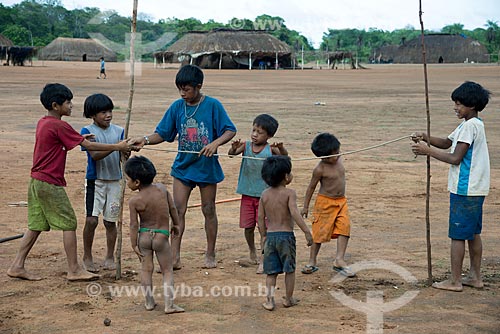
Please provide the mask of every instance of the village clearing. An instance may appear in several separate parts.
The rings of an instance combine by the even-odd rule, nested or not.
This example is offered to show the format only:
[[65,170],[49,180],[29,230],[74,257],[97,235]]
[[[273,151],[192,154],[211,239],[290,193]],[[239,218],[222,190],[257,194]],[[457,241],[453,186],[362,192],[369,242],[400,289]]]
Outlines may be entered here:
[[[68,283],[65,278],[67,268],[60,232],[43,233],[28,258],[26,267],[46,278],[42,281],[30,282],[9,278],[5,273],[19,246],[19,239],[0,244],[0,333],[220,333],[367,333],[367,315],[343,304],[332,293],[341,293],[355,301],[366,303],[368,293],[382,294],[386,305],[415,291],[417,296],[401,307],[383,313],[383,333],[498,333],[500,329],[500,136],[500,66],[481,64],[433,64],[428,66],[432,135],[447,136],[459,123],[452,108],[451,91],[466,80],[477,81],[493,92],[492,100],[481,116],[485,122],[491,161],[491,191],[485,202],[482,239],[484,248],[482,272],[486,287],[481,290],[466,287],[460,294],[428,288],[425,225],[426,158],[411,155],[409,138],[374,149],[346,156],[347,192],[352,221],[352,235],[347,251],[347,262],[353,265],[369,261],[385,264],[379,268],[360,270],[356,278],[333,282],[332,262],[336,246],[335,241],[323,246],[319,254],[319,271],[309,275],[300,274],[300,268],[306,264],[309,252],[302,234],[297,231],[297,270],[295,296],[301,300],[298,306],[286,309],[279,304],[273,313],[260,307],[264,299],[259,290],[265,283],[265,276],[255,274],[256,267],[245,265],[247,251],[242,231],[238,226],[239,202],[218,204],[219,232],[217,244],[218,269],[201,269],[206,242],[200,208],[188,210],[182,250],[184,268],[175,272],[175,286],[200,290],[202,295],[186,294],[177,297],[175,302],[187,310],[184,314],[164,315],[162,298],[157,298],[158,306],[152,313],[143,309],[143,296],[113,296],[108,287],[138,287],[140,265],[130,246],[128,230],[128,209],[124,209],[122,279],[116,282],[113,271],[101,271],[101,295],[89,296],[89,283]],[[253,117],[261,113],[269,113],[278,119],[280,127],[274,140],[284,142],[292,158],[314,157],[308,146],[318,132],[330,131],[339,137],[342,151],[358,150],[427,129],[422,65],[368,65],[366,70],[205,70],[204,93],[220,99],[238,128],[236,138],[249,139]],[[46,82],[65,83],[74,93],[73,116],[65,119],[78,131],[90,121],[82,117],[84,98],[95,92],[108,94],[115,102],[114,123],[124,126],[129,90],[129,80],[123,63],[107,63],[108,80],[97,80],[99,63],[35,62],[33,67],[0,67],[0,182],[2,191],[0,197],[0,238],[17,235],[27,228],[27,209],[23,206],[8,206],[13,202],[25,202],[32,159],[35,125],[44,112],[38,96]],[[157,69],[146,63],[139,67],[130,127],[130,136],[151,134],[170,103],[179,97],[174,81],[177,68]],[[432,160],[430,210],[433,276],[436,281],[449,276],[447,164]],[[81,259],[84,216],[84,186],[86,155],[77,148],[69,152],[66,169],[67,191],[79,219],[78,250]],[[176,150],[176,143],[165,143],[139,153],[151,159],[159,172],[156,181],[165,183],[171,191],[172,182],[169,172],[175,154],[163,150]],[[219,186],[217,199],[234,198],[241,159],[220,157],[226,178]],[[290,187],[296,190],[301,205],[316,160],[293,161],[294,179]],[[97,261],[104,257],[105,235],[102,223],[96,232],[94,250]],[[284,295],[284,276],[278,276],[277,300]],[[397,272],[394,268],[403,268],[416,278],[415,282]],[[250,295],[236,296],[236,287],[249,287]],[[197,189],[191,197],[190,204],[200,203]],[[161,287],[161,275],[154,274],[155,285]],[[230,145],[224,145],[218,153],[226,153]],[[111,320],[109,328],[102,323],[107,317]],[[467,256],[463,265],[466,274],[469,260]],[[132,195],[127,189],[125,201]]]

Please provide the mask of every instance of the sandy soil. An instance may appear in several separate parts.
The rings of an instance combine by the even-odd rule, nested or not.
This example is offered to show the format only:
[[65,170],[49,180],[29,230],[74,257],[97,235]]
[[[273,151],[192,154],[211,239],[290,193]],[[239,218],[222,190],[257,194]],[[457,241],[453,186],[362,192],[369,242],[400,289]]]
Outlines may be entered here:
[[[372,303],[383,294],[385,306],[370,304],[370,314],[383,314],[383,333],[498,333],[500,329],[500,247],[500,154],[500,99],[500,66],[472,64],[455,65],[443,64],[428,66],[432,133],[441,136],[449,134],[459,122],[452,111],[451,91],[465,80],[478,81],[494,93],[493,100],[482,115],[486,122],[491,160],[491,191],[484,205],[483,260],[484,290],[466,288],[460,293],[438,291],[427,286],[428,275],[425,230],[426,163],[424,157],[414,158],[407,139],[378,148],[346,156],[347,191],[352,217],[352,236],[348,248],[347,261],[361,269],[356,278],[335,282],[332,267],[336,246],[335,242],[323,246],[319,255],[319,272],[306,276],[297,271],[295,295],[302,300],[297,307],[286,309],[279,303],[275,312],[267,312],[261,306],[265,277],[255,274],[255,267],[245,265],[247,251],[242,231],[238,226],[239,203],[218,204],[219,234],[217,245],[218,269],[201,269],[206,244],[200,208],[189,209],[182,251],[184,268],[175,273],[175,283],[180,289],[176,302],[187,310],[184,314],[164,315],[162,298],[153,312],[143,310],[143,296],[113,296],[109,287],[138,287],[140,264],[130,248],[127,210],[123,224],[122,280],[116,281],[114,271],[101,271],[101,294],[92,297],[86,292],[96,288],[85,283],[68,283],[65,278],[67,267],[60,232],[43,233],[28,258],[27,268],[45,277],[41,282],[29,282],[9,278],[5,273],[19,246],[19,240],[0,243],[0,333],[157,333],[281,333],[285,331],[327,333],[368,333],[366,313],[352,308],[357,303]],[[329,131],[339,136],[343,151],[357,150],[395,139],[427,127],[422,66],[379,65],[365,70],[227,71],[206,70],[204,92],[221,100],[239,129],[237,138],[248,139],[253,118],[260,113],[271,113],[281,122],[276,139],[285,142],[292,158],[313,157],[308,145],[318,132]],[[75,94],[73,116],[65,119],[78,130],[89,122],[81,116],[85,97],[94,92],[104,92],[115,101],[114,122],[124,126],[129,90],[124,64],[108,64],[108,80],[96,80],[99,64],[46,62],[30,67],[0,67],[0,74],[0,185],[1,238],[19,234],[26,229],[27,208],[7,206],[12,202],[26,201],[36,122],[44,113],[38,95],[46,82],[60,82],[69,86]],[[153,69],[151,64],[143,64],[141,76],[137,77],[130,136],[151,133],[168,105],[179,97],[173,83],[176,69]],[[437,281],[449,276],[449,240],[447,236],[448,196],[446,189],[447,164],[431,161],[432,177],[430,207],[433,276]],[[83,187],[86,155],[76,149],[69,153],[66,172],[67,191],[79,219],[78,237],[79,257],[82,252],[82,229],[84,220]],[[221,157],[226,179],[219,186],[218,199],[234,198],[240,160]],[[294,181],[290,186],[296,190],[301,204],[315,160],[293,162]],[[160,173],[157,180],[166,183],[171,190],[170,166],[175,154],[145,149],[142,153],[152,159]],[[297,265],[299,269],[306,263],[309,252],[302,234],[297,230]],[[102,260],[105,249],[105,232],[101,223],[94,243],[95,259]],[[277,300],[284,295],[284,276],[278,276]],[[418,296],[402,306],[390,308],[394,303],[404,301],[414,290]],[[161,150],[176,150],[176,144],[165,143],[154,147]],[[199,204],[199,195],[195,190],[189,204]],[[154,274],[155,285],[161,288],[161,275]],[[112,319],[109,328],[103,325],[104,318]],[[469,261],[466,256],[463,269],[466,275]],[[348,307],[340,302],[342,296],[348,299]],[[241,296],[241,287],[247,287],[246,296]],[[219,151],[227,153],[228,144]]]

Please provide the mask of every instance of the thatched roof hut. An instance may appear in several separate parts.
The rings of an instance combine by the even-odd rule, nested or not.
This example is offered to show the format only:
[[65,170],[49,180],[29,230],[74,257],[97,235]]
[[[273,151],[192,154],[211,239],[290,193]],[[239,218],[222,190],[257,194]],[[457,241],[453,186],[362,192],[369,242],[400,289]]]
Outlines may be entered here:
[[8,39],[8,38],[1,34],[0,35],[0,46],[13,46],[13,45],[12,41]]
[[39,52],[38,57],[41,60],[84,61],[98,61],[102,56],[107,61],[113,62],[117,61],[116,53],[110,49],[92,39],[83,39],[59,37],[46,46]]
[[3,60],[8,58],[7,52],[8,52],[9,47],[13,46],[13,43],[7,38],[4,35],[0,34],[0,60]]
[[291,67],[292,50],[287,44],[281,41],[264,31],[248,30],[229,30],[219,29],[212,31],[199,31],[187,33],[163,52],[156,52],[153,56],[160,62],[164,59],[173,59],[177,58],[184,63],[191,63],[199,66],[203,68],[249,68],[249,62],[253,68],[263,64],[273,67],[277,64],[281,67]]
[[[471,62],[484,63],[489,62],[489,56],[486,47],[479,42],[464,35],[444,34],[429,34],[424,36],[426,52],[426,61],[429,63],[456,63]],[[419,37],[398,46],[390,45],[382,47],[375,52],[374,62],[413,63],[422,63],[422,53],[421,38]]]

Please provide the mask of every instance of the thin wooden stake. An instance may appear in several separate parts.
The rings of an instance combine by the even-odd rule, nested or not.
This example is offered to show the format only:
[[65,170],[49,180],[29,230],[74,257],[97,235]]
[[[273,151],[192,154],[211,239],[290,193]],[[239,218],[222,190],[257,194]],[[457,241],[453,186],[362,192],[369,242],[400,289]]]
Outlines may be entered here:
[[[138,0],[133,0],[133,10],[131,26],[130,47],[130,72],[129,95],[124,132],[124,137],[128,138],[129,127],[132,108],[135,82],[135,44],[137,21],[137,14]],[[124,178],[122,176],[121,185],[120,216],[118,221],[117,228],[116,264],[116,280],[121,279],[121,258],[123,238],[123,208],[124,204],[125,182]],[[122,175],[125,175],[124,171],[125,159],[122,159]]]
[[[428,286],[432,285],[432,260],[431,251],[430,228],[430,216],[429,212],[430,204],[430,184],[431,176],[430,161],[430,157],[431,156],[427,155],[427,173],[426,196],[426,231],[427,253],[428,275]],[[426,58],[425,40],[424,33],[424,26],[422,16],[422,2],[423,1],[419,0],[419,16],[421,28],[421,39],[422,49],[423,63],[424,75],[425,97],[426,108],[427,122],[427,144],[430,148],[430,123],[431,125],[430,116],[429,98],[428,85],[427,67]]]

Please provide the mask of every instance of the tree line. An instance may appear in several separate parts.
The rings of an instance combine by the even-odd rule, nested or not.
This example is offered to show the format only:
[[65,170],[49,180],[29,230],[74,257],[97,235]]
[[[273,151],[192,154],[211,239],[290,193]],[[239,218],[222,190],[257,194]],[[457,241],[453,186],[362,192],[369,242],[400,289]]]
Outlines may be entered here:
[[[130,17],[123,17],[115,11],[105,11],[92,7],[69,10],[63,7],[60,0],[26,0],[11,6],[5,6],[0,3],[0,33],[11,40],[15,45],[43,47],[58,37],[89,38],[89,33],[100,33],[115,42],[124,44],[126,34],[130,32]],[[195,18],[182,19],[172,18],[159,19],[156,23],[148,15],[138,14],[137,29],[144,43],[157,41],[165,32],[173,32],[177,36],[171,43],[190,31],[209,31],[215,29],[254,29],[265,30],[290,46],[297,52],[302,51],[310,52],[315,51],[311,42],[297,31],[289,29],[280,16],[261,15],[252,20],[234,18],[225,24],[211,20],[205,23]],[[372,28],[368,30],[350,29],[329,29],[323,35],[319,51],[329,52],[345,50],[356,52],[360,58],[369,58],[374,49],[390,44],[401,44],[420,35],[420,31],[409,25],[403,29],[388,31]],[[488,20],[484,26],[472,30],[466,30],[462,24],[458,23],[444,27],[438,32],[464,35],[477,40],[486,46],[490,54],[497,55],[492,59],[497,60],[500,49],[500,29],[497,21]]]

